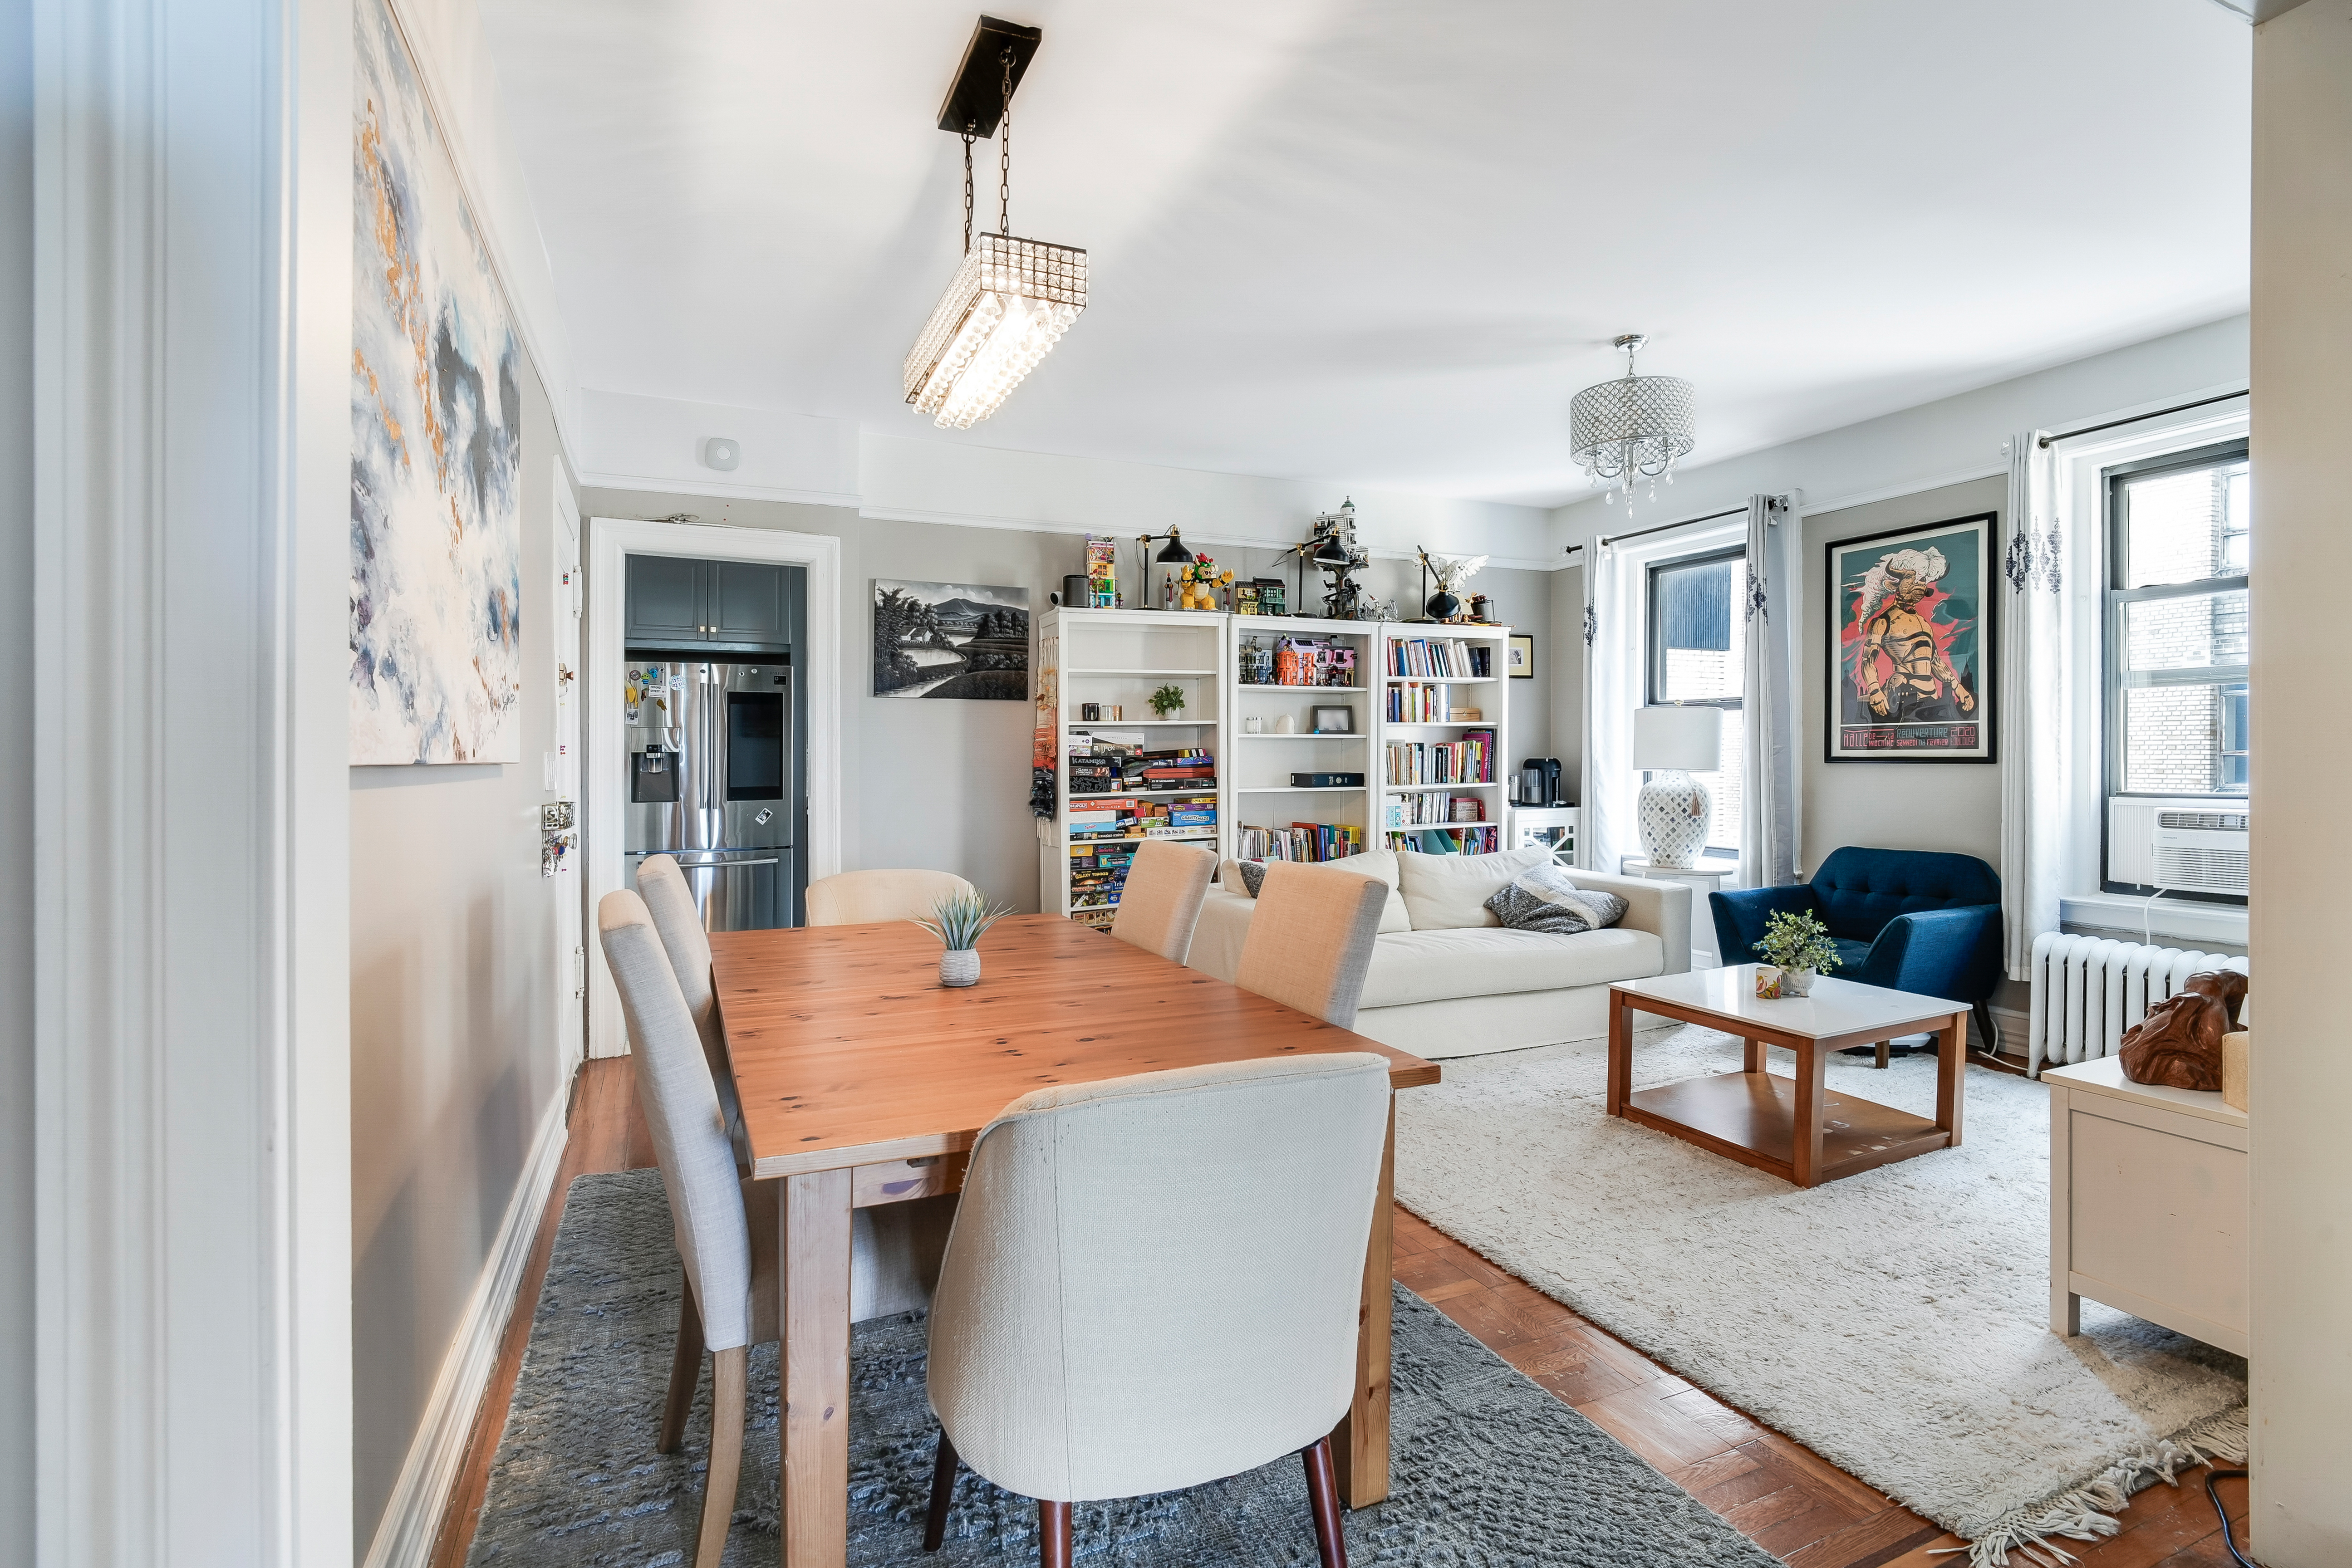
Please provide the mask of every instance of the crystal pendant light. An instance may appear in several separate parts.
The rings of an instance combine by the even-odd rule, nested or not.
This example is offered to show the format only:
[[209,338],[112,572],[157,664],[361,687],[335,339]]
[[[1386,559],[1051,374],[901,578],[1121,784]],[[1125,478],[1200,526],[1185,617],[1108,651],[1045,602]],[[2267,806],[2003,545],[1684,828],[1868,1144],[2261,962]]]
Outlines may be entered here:
[[1574,397],[1571,408],[1571,453],[1593,483],[1615,486],[1607,496],[1612,503],[1622,489],[1630,512],[1634,485],[1642,478],[1651,479],[1653,497],[1659,476],[1671,485],[1675,464],[1695,446],[1694,394],[1691,383],[1678,378],[1636,375],[1633,360],[1648,340],[1641,333],[1616,337],[1613,345],[1628,356],[1624,376],[1590,387]]
[[[965,163],[965,256],[903,364],[905,399],[941,428],[966,428],[993,413],[1053,347],[1087,306],[1087,254],[1082,249],[1011,235],[1009,224],[1010,103],[1019,57],[1009,42],[1000,53],[1003,68],[998,123],[1002,132],[1000,232],[972,235],[971,149],[978,121],[968,115],[961,121]],[[978,48],[989,37],[985,18],[961,73],[970,76]],[[950,105],[970,90],[961,76]],[[1035,47],[1034,29],[1022,29],[1030,49]]]

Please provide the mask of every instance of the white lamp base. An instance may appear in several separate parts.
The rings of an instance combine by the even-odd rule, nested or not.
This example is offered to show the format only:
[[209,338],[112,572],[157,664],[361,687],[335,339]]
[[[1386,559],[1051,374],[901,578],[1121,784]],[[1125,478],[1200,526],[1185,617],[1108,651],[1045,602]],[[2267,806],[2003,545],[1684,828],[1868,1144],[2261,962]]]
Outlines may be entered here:
[[1705,847],[1711,820],[1712,804],[1710,791],[1686,773],[1678,769],[1656,772],[1638,793],[1637,818],[1639,837],[1653,868],[1693,870],[1696,857]]

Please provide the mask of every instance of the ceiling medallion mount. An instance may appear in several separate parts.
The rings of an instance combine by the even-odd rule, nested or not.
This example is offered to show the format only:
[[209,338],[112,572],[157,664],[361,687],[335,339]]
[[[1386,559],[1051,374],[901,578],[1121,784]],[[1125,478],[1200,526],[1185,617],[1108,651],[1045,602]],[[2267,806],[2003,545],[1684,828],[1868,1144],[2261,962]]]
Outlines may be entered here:
[[1630,332],[1614,338],[1613,346],[1628,357],[1624,376],[1588,388],[1575,396],[1571,408],[1571,453],[1591,482],[1612,486],[1606,498],[1614,503],[1621,489],[1631,511],[1633,487],[1643,478],[1650,479],[1653,499],[1659,476],[1671,485],[1676,463],[1695,447],[1694,388],[1681,378],[1636,375],[1635,356],[1647,345],[1647,335]]
[[[1087,256],[1084,249],[1011,235],[1009,219],[1011,99],[1042,38],[1042,30],[982,16],[940,110],[938,126],[962,137],[964,160],[964,258],[903,364],[905,399],[942,428],[966,428],[994,413],[1082,312],[1087,303]],[[973,235],[972,143],[992,131],[1001,135],[999,231]]]

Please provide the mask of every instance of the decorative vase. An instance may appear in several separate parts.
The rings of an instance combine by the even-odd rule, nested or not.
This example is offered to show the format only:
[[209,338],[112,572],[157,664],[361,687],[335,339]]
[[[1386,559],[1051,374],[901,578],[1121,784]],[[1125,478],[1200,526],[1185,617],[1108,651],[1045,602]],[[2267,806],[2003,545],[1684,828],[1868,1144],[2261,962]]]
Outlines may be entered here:
[[981,977],[981,956],[975,948],[942,949],[940,964],[940,977],[942,987],[960,988],[974,986]]
[[1759,963],[1754,969],[1754,995],[1760,999],[1778,999],[1782,994],[1784,972],[1777,967],[1767,963]]
[[1711,794],[1685,770],[1672,769],[1654,773],[1639,792],[1637,812],[1639,835],[1651,866],[1659,869],[1693,869],[1695,854],[1705,845],[1711,818]]
[[1807,997],[1819,971],[1810,968],[1783,968],[1781,972],[1781,987],[1783,995],[1793,997]]

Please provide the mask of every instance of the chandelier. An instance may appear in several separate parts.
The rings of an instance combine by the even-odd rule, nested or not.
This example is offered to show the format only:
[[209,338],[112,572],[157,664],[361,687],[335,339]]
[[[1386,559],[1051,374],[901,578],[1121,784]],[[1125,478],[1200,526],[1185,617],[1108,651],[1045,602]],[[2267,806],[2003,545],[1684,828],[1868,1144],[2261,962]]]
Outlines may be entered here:
[[[1087,258],[1084,249],[1010,235],[1010,98],[1043,32],[982,16],[940,113],[940,127],[961,135],[964,159],[964,258],[903,363],[905,400],[943,428],[967,428],[994,413],[1075,321],[1086,306]],[[973,235],[972,145],[993,129],[1000,133],[1000,231]]]
[[1679,378],[1635,375],[1634,358],[1648,340],[1643,334],[1626,334],[1614,339],[1614,346],[1628,356],[1624,376],[1592,386],[1577,394],[1571,405],[1571,452],[1592,483],[1613,486],[1606,497],[1612,504],[1622,489],[1630,512],[1635,483],[1650,478],[1654,499],[1656,479],[1662,476],[1671,485],[1676,462],[1694,448],[1694,393],[1690,383]]

